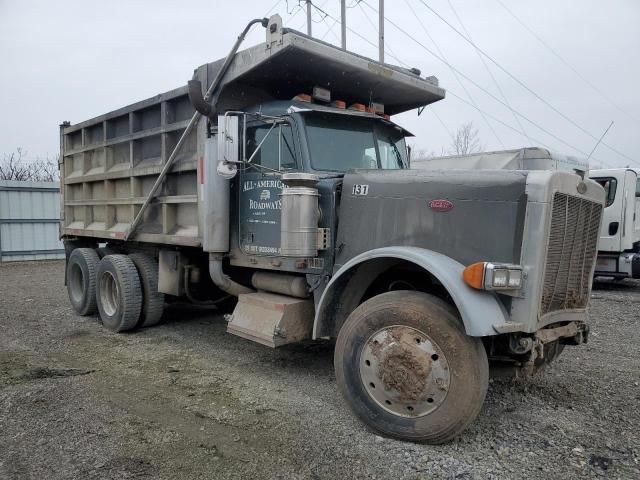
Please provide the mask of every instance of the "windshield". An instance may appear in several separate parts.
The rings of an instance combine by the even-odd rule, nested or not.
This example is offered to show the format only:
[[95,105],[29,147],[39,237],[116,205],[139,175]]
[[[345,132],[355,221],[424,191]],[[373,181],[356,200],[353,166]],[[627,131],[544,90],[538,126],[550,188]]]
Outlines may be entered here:
[[598,183],[604,188],[606,196],[606,201],[605,208],[606,208],[613,204],[615,200],[615,196],[617,187],[617,179],[610,177],[606,177],[602,178],[591,178]]
[[399,169],[408,167],[405,141],[402,132],[375,119],[332,114],[314,114],[305,116],[307,137],[309,146],[312,166],[314,170],[325,170],[342,172],[353,169]]

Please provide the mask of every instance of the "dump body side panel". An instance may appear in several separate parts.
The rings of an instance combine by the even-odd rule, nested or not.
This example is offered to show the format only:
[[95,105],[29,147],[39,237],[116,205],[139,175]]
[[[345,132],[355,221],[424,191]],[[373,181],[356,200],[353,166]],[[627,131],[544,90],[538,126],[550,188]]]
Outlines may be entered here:
[[[87,236],[102,239],[122,239],[127,231],[194,112],[186,93],[186,88],[179,88],[78,124],[62,128],[62,143],[61,180],[64,184],[64,193],[61,232],[63,236]],[[135,239],[139,241],[190,246],[197,246],[201,244],[198,208],[198,176],[201,147],[197,139],[204,133],[204,120],[198,128],[193,130],[175,161],[157,196],[146,212]]]

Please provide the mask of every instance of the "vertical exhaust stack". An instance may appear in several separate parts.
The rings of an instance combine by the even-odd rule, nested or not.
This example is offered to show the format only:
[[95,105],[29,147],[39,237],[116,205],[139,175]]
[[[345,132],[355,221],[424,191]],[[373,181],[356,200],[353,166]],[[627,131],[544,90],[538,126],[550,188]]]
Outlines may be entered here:
[[230,181],[218,174],[216,167],[218,163],[218,147],[215,135],[205,140],[202,168],[205,170],[202,174],[204,180],[203,188],[204,210],[203,248],[206,252],[225,253],[229,251],[230,219]]
[[[253,293],[253,290],[234,281],[223,272],[223,265],[224,255],[229,251],[230,241],[230,180],[220,175],[217,170],[218,161],[221,157],[218,149],[219,145],[215,136],[205,140],[203,166],[204,172],[203,199],[204,209],[203,230],[203,250],[209,253],[209,273],[214,284],[222,290],[234,296],[242,294]],[[218,136],[224,134],[219,132]]]
[[317,238],[318,232],[319,213],[317,184],[320,178],[316,175],[305,173],[287,173],[282,176],[283,189],[282,194],[281,229],[281,255],[292,257],[316,257],[318,252]]

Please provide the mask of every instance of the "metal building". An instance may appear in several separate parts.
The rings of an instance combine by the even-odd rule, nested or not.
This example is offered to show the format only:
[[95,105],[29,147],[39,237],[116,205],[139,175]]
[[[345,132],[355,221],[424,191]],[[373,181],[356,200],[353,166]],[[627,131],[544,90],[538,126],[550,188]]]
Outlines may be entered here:
[[60,203],[59,182],[33,182],[9,181],[1,180],[0,185],[0,262],[32,260],[57,259],[64,258],[63,244],[59,239]]

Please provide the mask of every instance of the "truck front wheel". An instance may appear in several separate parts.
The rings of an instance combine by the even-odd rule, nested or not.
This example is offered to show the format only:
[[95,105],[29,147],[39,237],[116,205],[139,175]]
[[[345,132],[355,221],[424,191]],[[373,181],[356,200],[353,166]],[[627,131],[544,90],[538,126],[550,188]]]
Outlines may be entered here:
[[96,294],[98,310],[103,324],[107,329],[116,332],[121,332],[133,329],[137,326],[142,307],[142,291],[139,276],[135,264],[128,256],[120,254],[106,255],[98,264],[97,275],[97,285]]
[[442,300],[429,294],[412,291],[392,291],[369,299],[353,311],[340,331],[336,345],[334,360],[337,381],[343,395],[356,415],[369,426],[385,435],[401,439],[435,444],[446,442],[464,430],[480,412],[487,391],[489,372],[486,350],[480,340],[466,335],[462,323],[452,308]]

